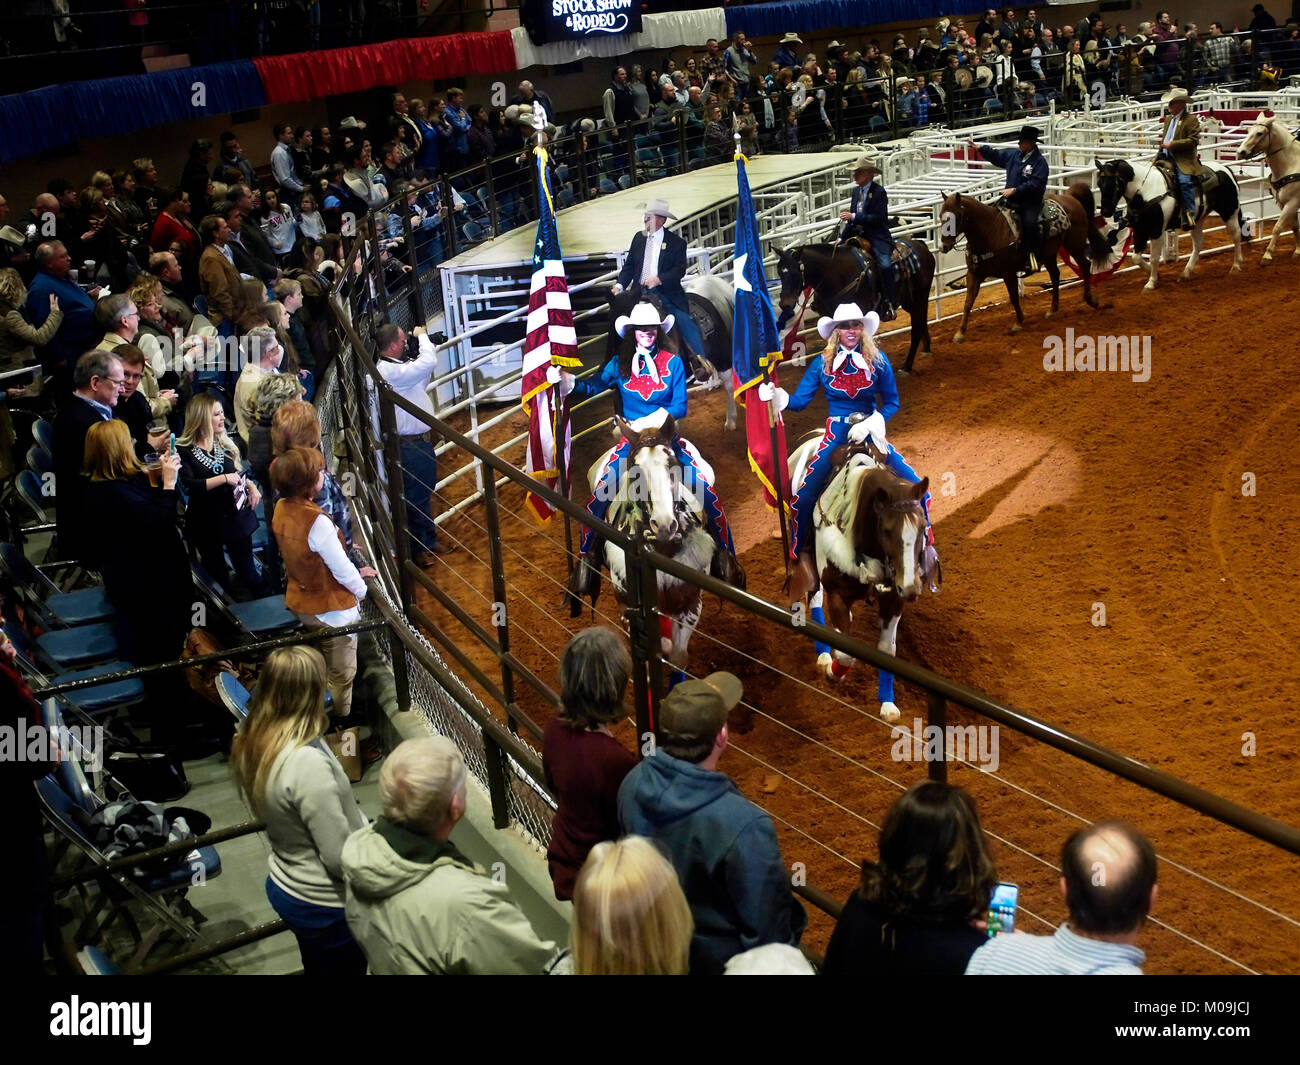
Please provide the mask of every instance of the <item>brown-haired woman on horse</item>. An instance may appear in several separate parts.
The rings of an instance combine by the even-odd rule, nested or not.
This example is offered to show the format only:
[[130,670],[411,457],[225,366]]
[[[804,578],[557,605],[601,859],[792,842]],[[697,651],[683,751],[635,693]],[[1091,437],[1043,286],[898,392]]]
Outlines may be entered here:
[[[1084,299],[1091,307],[1098,307],[1091,290],[1091,266],[1106,259],[1109,250],[1105,240],[1093,223],[1096,212],[1092,189],[1086,182],[1075,182],[1065,194],[1044,195],[1048,173],[1047,162],[1037,150],[1038,129],[1028,126],[1021,131],[1017,149],[996,149],[968,141],[985,159],[1006,169],[1007,183],[996,206],[985,204],[971,196],[958,193],[945,197],[941,213],[941,245],[944,252],[951,251],[960,235],[967,237],[966,299],[961,323],[953,339],[962,342],[980,284],[989,276],[1002,278],[1018,321],[1009,332],[1018,333],[1025,322],[1019,299],[1018,268],[1024,265],[1027,272],[1033,272],[1031,253],[1037,254],[1048,271],[1052,289],[1052,306],[1047,317],[1058,312],[1060,275],[1057,259],[1058,250],[1064,246],[1084,283]],[[1066,228],[1043,239],[1039,238],[1040,214],[1045,200],[1054,204],[1065,214]],[[1017,214],[1021,231],[1018,239],[1004,211]]]

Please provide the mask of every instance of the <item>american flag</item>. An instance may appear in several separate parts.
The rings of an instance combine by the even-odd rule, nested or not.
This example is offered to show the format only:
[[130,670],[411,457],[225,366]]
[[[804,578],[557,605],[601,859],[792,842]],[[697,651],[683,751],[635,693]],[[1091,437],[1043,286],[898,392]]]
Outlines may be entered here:
[[[534,249],[524,352],[521,403],[530,417],[525,471],[555,490],[559,481],[556,440],[562,438],[560,462],[569,465],[570,431],[567,407],[556,386],[547,383],[548,367],[579,368],[576,333],[547,174],[547,153],[543,147],[534,148],[538,176],[540,216]],[[527,500],[541,521],[548,522],[554,511],[544,500],[530,493]]]

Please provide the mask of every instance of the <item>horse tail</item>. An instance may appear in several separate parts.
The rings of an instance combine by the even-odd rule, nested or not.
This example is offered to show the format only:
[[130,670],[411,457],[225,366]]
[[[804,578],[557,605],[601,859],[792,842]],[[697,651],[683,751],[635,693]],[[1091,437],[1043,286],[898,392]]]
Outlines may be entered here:
[[1095,264],[1103,261],[1110,255],[1110,249],[1095,222],[1096,214],[1096,206],[1093,191],[1090,184],[1080,181],[1072,184],[1066,192],[1078,201],[1084,209],[1087,229],[1088,252],[1090,260]]

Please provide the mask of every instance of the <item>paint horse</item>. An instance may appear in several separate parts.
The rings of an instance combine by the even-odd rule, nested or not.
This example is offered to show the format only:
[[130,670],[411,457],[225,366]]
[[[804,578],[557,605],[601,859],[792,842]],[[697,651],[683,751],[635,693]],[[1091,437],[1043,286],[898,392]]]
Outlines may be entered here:
[[[928,488],[928,477],[915,485],[896,476],[883,466],[883,457],[869,444],[840,448],[834,458],[841,465],[828,482],[814,510],[815,566],[821,586],[811,603],[814,611],[823,606],[828,624],[838,631],[848,633],[856,602],[876,600],[880,630],[877,649],[895,655],[897,633],[904,603],[916,600],[924,589],[922,567],[926,537],[926,518],[923,501]],[[822,437],[820,429],[802,439],[790,457],[791,484],[798,485]],[[829,680],[841,679],[855,661],[846,654],[818,644],[818,665]],[[879,716],[892,723],[901,716],[894,702],[894,677],[883,669],[878,671]]]
[[[1163,234],[1178,227],[1181,208],[1176,178],[1169,167],[1162,168],[1153,163],[1131,163],[1122,159],[1105,162],[1095,159],[1101,196],[1101,214],[1111,218],[1122,199],[1126,203],[1136,252],[1142,257],[1150,245],[1149,278],[1143,290],[1151,291],[1157,288],[1162,255]],[[1242,240],[1242,215],[1238,187],[1232,173],[1222,164],[1204,163],[1203,168],[1206,178],[1195,190],[1196,202],[1192,232],[1192,251],[1180,280],[1190,280],[1202,252],[1204,219],[1212,211],[1223,219],[1234,246],[1234,261],[1230,273],[1240,273],[1243,263]]]
[[[703,505],[683,483],[682,468],[673,445],[677,430],[671,415],[660,426],[639,431],[621,417],[615,419],[618,434],[630,442],[629,455],[606,515],[607,522],[631,538],[646,540],[655,551],[701,573],[706,573],[742,589],[746,586],[744,571],[708,531]],[[663,653],[675,669],[684,670],[687,662],[687,645],[701,615],[701,588],[661,571],[657,572],[657,607],[660,615]],[[608,568],[617,601],[628,603],[628,566],[622,547],[605,540],[602,563]],[[613,453],[611,448],[589,469],[588,480],[593,492]],[[570,584],[571,606],[576,596],[572,577]],[[599,589],[597,575],[592,598],[593,606]]]

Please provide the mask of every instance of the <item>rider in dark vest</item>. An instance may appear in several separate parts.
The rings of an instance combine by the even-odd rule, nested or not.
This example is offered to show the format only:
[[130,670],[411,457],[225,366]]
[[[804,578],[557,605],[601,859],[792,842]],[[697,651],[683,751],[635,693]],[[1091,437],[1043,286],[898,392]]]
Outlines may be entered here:
[[1002,193],[1003,202],[1011,207],[1018,215],[1021,225],[1020,247],[1023,270],[1028,274],[1037,271],[1041,244],[1040,217],[1049,174],[1048,163],[1037,147],[1040,131],[1034,126],[1024,126],[1020,132],[1017,149],[995,149],[988,145],[978,145],[973,139],[968,141],[969,146],[977,149],[985,160],[1006,169],[1006,186]]
[[[579,396],[593,397],[613,388],[623,417],[637,431],[659,425],[670,415],[678,424],[686,417],[688,372],[683,360],[672,347],[673,314],[662,317],[652,304],[638,302],[629,316],[619,317],[614,329],[623,340],[619,355],[608,362],[596,378],[580,380],[553,367],[550,374]],[[701,501],[710,533],[734,559],[735,551],[728,522],[713,485],[714,473],[689,442],[679,434],[673,439],[673,449],[682,466],[682,484]],[[629,456],[630,443],[623,438],[610,456],[586,506],[593,517],[604,519]],[[600,540],[589,527],[583,531],[580,548],[594,578],[599,573]],[[591,589],[584,584],[578,594],[591,594]]]
[[868,157],[862,156],[856,163],[853,174],[855,185],[851,197],[850,208],[840,213],[841,220],[845,223],[839,237],[841,242],[852,237],[858,237],[868,241],[879,268],[882,288],[879,312],[881,319],[887,321],[895,318],[896,268],[892,259],[894,244],[888,221],[888,197],[885,188],[872,179],[882,172]]
[[[878,450],[886,455],[886,467],[896,475],[914,484],[922,480],[885,439],[885,423],[900,407],[893,369],[872,340],[880,322],[875,312],[864,315],[856,303],[837,306],[834,317],[820,319],[817,330],[828,343],[822,357],[810,363],[793,397],[780,388],[774,392],[780,407],[796,411],[804,409],[820,391],[826,395],[829,415],[821,442],[800,485],[796,486],[793,502],[794,526],[791,554],[798,564],[807,587],[816,588],[818,584],[811,540],[814,522],[814,508],[832,474],[832,454],[838,445],[864,442],[869,434]],[[927,540],[923,574],[932,575],[938,560],[929,518],[930,497],[928,492],[923,500],[927,519]],[[759,398],[768,401],[774,395],[770,385],[759,385]],[[862,421],[852,424],[848,420],[854,413],[868,416]]]

